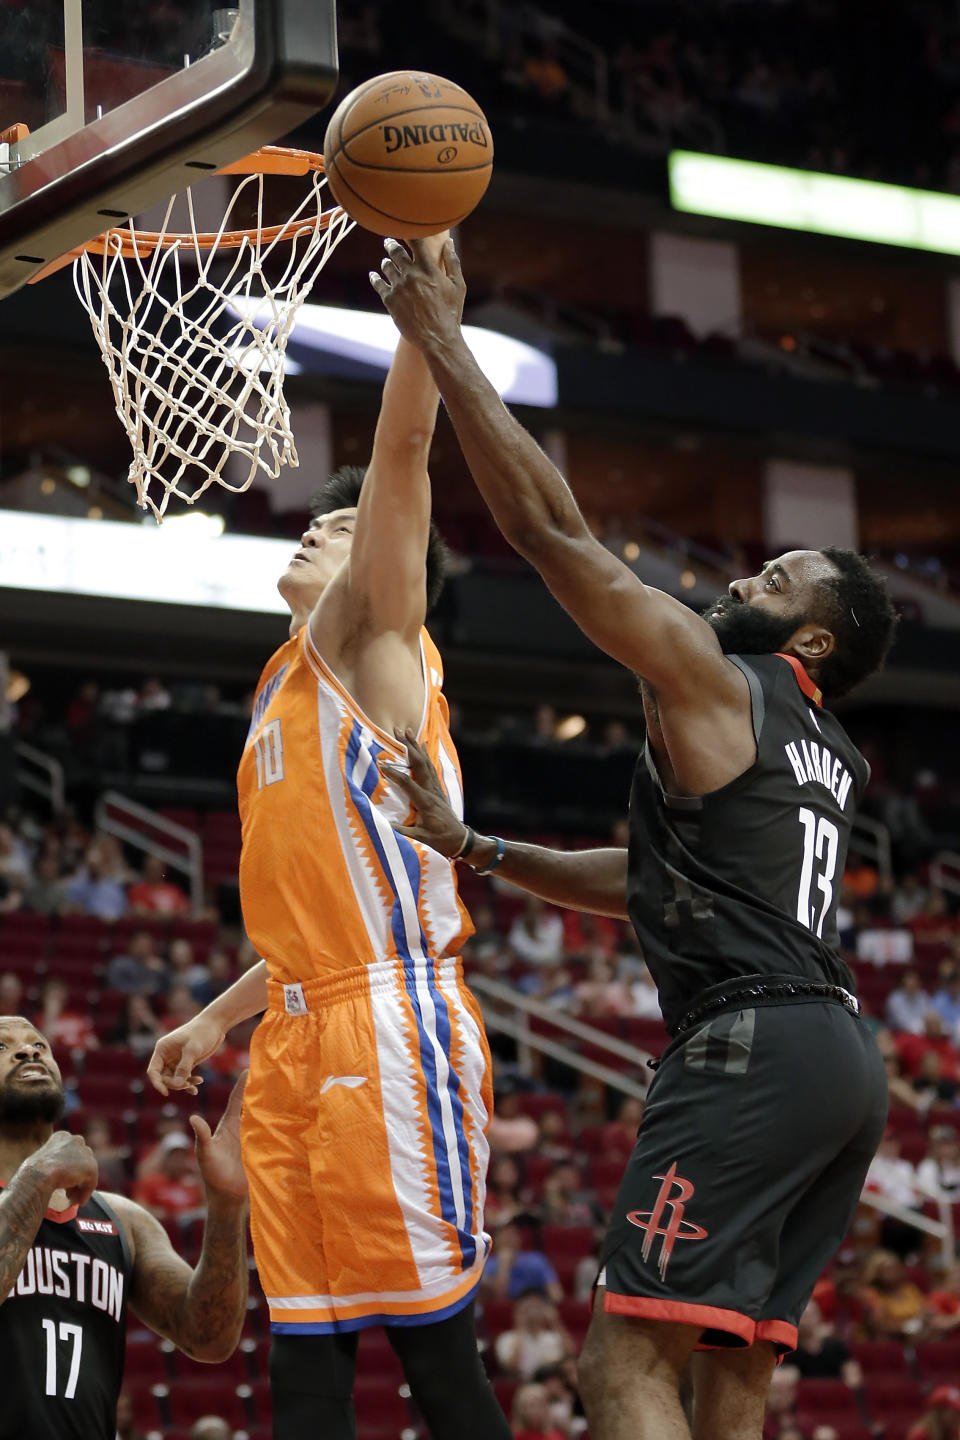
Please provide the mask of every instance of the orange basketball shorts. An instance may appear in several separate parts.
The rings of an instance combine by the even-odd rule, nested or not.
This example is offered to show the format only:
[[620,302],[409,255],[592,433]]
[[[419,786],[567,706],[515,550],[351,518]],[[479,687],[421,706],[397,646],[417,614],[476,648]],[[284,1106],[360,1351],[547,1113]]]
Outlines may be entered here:
[[481,1276],[490,1244],[483,1228],[488,1122],[493,1107],[490,1056],[477,1003],[464,984],[460,960],[383,961],[296,986],[268,982],[269,1007],[254,1036],[242,1127],[243,1157],[251,1194],[251,1224],[256,1261],[274,1332],[329,1333],[380,1324],[421,1324],[445,1318],[470,1302]]

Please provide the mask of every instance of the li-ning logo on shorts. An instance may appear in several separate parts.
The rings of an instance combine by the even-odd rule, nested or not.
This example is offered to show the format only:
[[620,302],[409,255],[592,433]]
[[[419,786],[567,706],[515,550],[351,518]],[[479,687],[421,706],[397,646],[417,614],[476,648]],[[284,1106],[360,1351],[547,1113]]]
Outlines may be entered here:
[[[648,1212],[630,1211],[626,1218],[632,1224],[646,1232],[642,1248],[642,1258],[646,1262],[650,1256],[655,1238],[660,1237],[659,1274],[663,1280],[677,1240],[700,1240],[707,1238],[708,1232],[697,1224],[684,1220],[685,1203],[695,1194],[694,1184],[677,1175],[677,1161],[664,1174],[652,1177],[662,1182],[652,1210]],[[668,1210],[670,1214],[666,1225],[661,1225]]]

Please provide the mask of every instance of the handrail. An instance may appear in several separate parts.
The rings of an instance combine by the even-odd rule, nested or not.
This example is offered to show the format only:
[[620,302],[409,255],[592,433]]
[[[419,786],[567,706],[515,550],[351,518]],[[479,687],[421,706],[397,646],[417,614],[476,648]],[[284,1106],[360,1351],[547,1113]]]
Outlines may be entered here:
[[918,1211],[902,1207],[878,1192],[864,1190],[861,1195],[860,1203],[869,1205],[884,1214],[940,1240],[944,1264],[947,1268],[955,1263],[953,1217],[951,1202],[918,1192],[926,1202],[935,1202],[941,1217],[938,1222]]
[[526,1023],[484,1008],[485,1028],[509,1035],[522,1044],[560,1061],[571,1068],[611,1086],[629,1097],[645,1100],[646,1090],[634,1081],[620,1073],[596,1062],[589,1060],[570,1048],[533,1032]]
[[630,1061],[642,1068],[650,1057],[647,1052],[617,1039],[562,1012],[558,1012],[503,984],[483,976],[470,976],[468,980],[469,987],[481,997],[507,1002],[515,1011],[523,1012],[523,1017],[506,1015],[488,1006],[483,1006],[486,1028],[512,1036],[522,1045],[548,1056],[619,1091],[630,1098],[645,1099],[647,1088],[620,1072],[598,1062],[588,1059],[569,1046],[533,1031],[526,1017],[533,1015]]
[[649,1053],[630,1043],[619,1039],[564,1012],[546,1005],[499,981],[481,975],[469,977],[468,983],[472,990],[511,1005],[629,1061],[644,1066],[651,1057]]
[[[113,835],[123,841],[159,858],[188,876],[192,906],[196,916],[202,912],[204,900],[202,843],[197,833],[116,791],[108,790],[101,795],[95,808],[95,822],[97,829]],[[187,851],[186,855],[163,844],[147,838],[142,831],[110,815],[111,808],[124,811],[129,817],[147,824],[170,839],[179,841]]]
[[[955,894],[960,894],[960,854],[950,851],[942,851],[935,855],[930,863],[929,872],[931,882],[939,888]],[[957,874],[947,874],[948,870]]]
[[18,782],[25,788],[39,794],[49,802],[55,814],[61,814],[65,808],[65,775],[63,765],[53,757],[25,742],[18,742],[15,747],[15,752],[18,757],[35,766],[46,774],[46,780],[28,771],[18,773]]

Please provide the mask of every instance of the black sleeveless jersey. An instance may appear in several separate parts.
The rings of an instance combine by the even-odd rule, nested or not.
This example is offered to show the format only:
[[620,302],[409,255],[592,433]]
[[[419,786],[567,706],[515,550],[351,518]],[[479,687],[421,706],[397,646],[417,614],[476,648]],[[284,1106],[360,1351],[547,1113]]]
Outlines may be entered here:
[[648,743],[637,764],[631,797],[627,908],[659,992],[665,1023],[671,1032],[699,994],[706,988],[738,978],[779,976],[853,988],[852,975],[840,955],[836,923],[837,904],[853,816],[869,776],[869,767],[833,716],[819,707],[819,692],[799,663],[783,655],[728,657],[746,675],[750,688],[758,758],[746,772],[715,792],[694,798],[665,795]]
[[131,1269],[129,1244],[113,1211],[97,1191],[84,1206],[59,1213],[48,1210],[14,1287],[0,1307],[0,1440],[115,1440],[117,1399],[122,1383],[125,1350],[127,1299]]

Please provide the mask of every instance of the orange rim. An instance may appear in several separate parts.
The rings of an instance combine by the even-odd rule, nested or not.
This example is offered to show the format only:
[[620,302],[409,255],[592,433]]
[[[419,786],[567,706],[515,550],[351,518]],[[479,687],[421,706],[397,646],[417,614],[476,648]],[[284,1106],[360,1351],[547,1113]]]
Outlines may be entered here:
[[[98,255],[119,254],[126,258],[147,256],[157,249],[169,249],[177,246],[201,249],[239,249],[244,242],[268,244],[325,229],[341,211],[338,207],[315,218],[284,222],[276,226],[258,227],[219,232],[136,231],[135,242],[129,228],[111,228],[91,240],[69,250],[31,277],[30,284],[40,281],[85,253]],[[324,171],[323,158],[320,154],[290,147],[266,146],[217,170],[206,173],[221,175],[241,175],[303,176]]]

